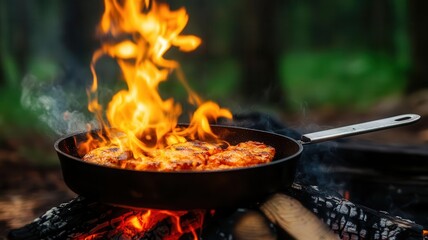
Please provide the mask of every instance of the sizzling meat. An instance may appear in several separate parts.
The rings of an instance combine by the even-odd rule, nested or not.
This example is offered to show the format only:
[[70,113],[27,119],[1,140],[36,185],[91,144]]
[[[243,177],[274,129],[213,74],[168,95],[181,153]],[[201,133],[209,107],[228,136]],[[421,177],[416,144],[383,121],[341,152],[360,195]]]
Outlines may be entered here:
[[121,151],[117,148],[107,147],[103,147],[92,150],[83,157],[83,160],[97,164],[137,170],[161,170],[165,171],[188,170],[212,170],[251,166],[270,162],[274,158],[275,152],[275,148],[259,142],[253,141],[242,142],[235,146],[230,146],[223,150],[218,144],[209,143],[200,141],[187,141],[189,142],[175,144],[163,149],[156,150],[149,156],[142,158],[134,159],[131,152],[127,151]]
[[121,151],[120,148],[114,147],[100,147],[95,149],[94,149],[87,153],[83,158],[83,160],[101,165],[111,166],[115,166],[119,164],[120,162],[121,161],[129,159],[133,158],[132,157],[132,152],[128,151]]
[[188,170],[200,168],[207,164],[207,160],[209,156],[220,152],[222,151],[221,147],[215,144],[208,143],[200,141],[190,141],[188,142],[180,143],[172,145],[166,148],[155,151],[154,157],[157,161],[161,162],[164,170],[174,171],[175,170]]
[[208,163],[204,169],[219,169],[250,166],[270,162],[273,158],[275,154],[275,149],[272,147],[259,142],[253,141],[249,141],[243,142],[235,146],[230,146],[225,150],[219,153],[213,155],[208,158],[209,165]]

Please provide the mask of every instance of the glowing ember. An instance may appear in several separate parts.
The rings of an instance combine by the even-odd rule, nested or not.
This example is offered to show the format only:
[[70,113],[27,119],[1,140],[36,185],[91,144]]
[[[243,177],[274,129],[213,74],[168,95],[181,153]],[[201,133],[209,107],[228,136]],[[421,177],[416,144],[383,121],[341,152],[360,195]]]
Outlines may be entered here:
[[186,211],[174,211],[176,212],[161,210],[145,210],[123,215],[118,218],[113,220],[107,225],[97,226],[88,233],[73,237],[76,240],[109,239],[155,239],[168,239],[166,240],[178,239],[183,235],[187,234],[197,240],[198,238],[196,231],[202,227],[205,211],[196,210],[188,212]]
[[[93,74],[93,82],[88,92],[89,100],[88,109],[95,114],[105,134],[106,138],[96,139],[89,137],[87,142],[83,143],[79,146],[79,152],[83,154],[96,147],[113,146],[132,152],[134,158],[139,159],[156,149],[163,148],[171,144],[197,139],[202,140],[214,140],[218,138],[211,130],[210,123],[220,117],[231,118],[232,115],[229,110],[219,107],[216,103],[209,101],[204,102],[198,95],[194,93],[186,82],[180,69],[179,63],[173,60],[165,59],[164,55],[172,46],[177,47],[182,51],[192,51],[200,45],[201,41],[198,37],[191,35],[180,35],[187,23],[188,16],[184,8],[171,11],[167,5],[149,1],[135,0],[105,0],[105,10],[99,27],[101,34],[113,37],[118,42],[103,42],[101,47],[94,53],[91,64],[91,70]],[[95,69],[95,65],[102,56],[109,56],[115,59],[122,71],[127,87],[114,95],[108,105],[106,111],[98,100],[98,79]],[[163,100],[158,91],[159,84],[167,79],[168,75],[174,70],[189,95],[189,102],[197,108],[191,119],[189,127],[185,128],[177,128],[177,121],[182,112],[180,105],[171,98]],[[120,134],[111,132],[111,128],[117,129]]]

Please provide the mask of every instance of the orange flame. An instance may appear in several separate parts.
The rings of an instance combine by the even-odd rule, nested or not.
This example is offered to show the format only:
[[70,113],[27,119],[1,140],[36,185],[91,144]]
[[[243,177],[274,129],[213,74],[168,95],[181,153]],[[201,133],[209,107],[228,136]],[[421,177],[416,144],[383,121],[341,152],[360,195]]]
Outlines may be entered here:
[[[184,52],[195,50],[201,43],[200,38],[192,35],[181,35],[188,21],[188,16],[184,8],[172,11],[167,4],[160,4],[150,0],[104,0],[105,8],[99,27],[100,33],[110,39],[101,43],[101,47],[94,52],[90,67],[93,77],[93,82],[88,91],[88,110],[95,114],[102,130],[97,132],[98,137],[88,134],[87,142],[79,142],[75,139],[78,144],[79,154],[83,155],[95,148],[106,146],[114,146],[119,147],[123,150],[132,151],[134,158],[143,160],[145,155],[156,148],[161,148],[174,143],[197,139],[204,140],[216,140],[217,136],[211,131],[210,123],[221,117],[232,118],[231,112],[210,101],[203,101],[190,87],[186,80],[178,62],[163,57],[171,47],[175,47]],[[185,233],[190,234],[197,240],[196,230],[202,226],[204,211],[193,211],[195,218],[186,222],[181,218],[189,212],[183,211],[145,210],[124,215],[113,231],[118,231],[128,236],[138,236],[150,230],[158,223],[164,219],[169,219],[173,228],[167,239],[177,239]],[[122,89],[113,96],[106,108],[98,100],[99,81],[96,70],[96,65],[103,56],[114,58],[121,70],[128,89]],[[178,117],[182,114],[182,106],[171,98],[163,99],[158,92],[159,83],[165,82],[171,72],[175,72],[180,82],[189,95],[189,103],[194,105],[196,109],[187,128],[177,128]],[[74,239],[101,239],[105,236],[101,230],[104,226],[98,226],[89,233]]]
[[[162,239],[179,239],[182,235],[187,234],[191,235],[195,240],[199,238],[196,230],[201,228],[203,223],[205,211],[199,210],[194,210],[190,212],[184,211],[149,210],[144,210],[142,211],[125,213],[120,219],[122,220],[110,220],[110,224],[102,224],[89,231],[89,233],[84,233],[73,238],[76,240],[82,240],[105,239],[116,235],[124,236],[130,239],[138,239],[157,227],[168,228],[168,231]],[[188,220],[184,220],[181,218],[188,214]],[[119,224],[113,223],[117,221]]]
[[[197,48],[201,43],[200,38],[192,35],[182,35],[181,33],[188,21],[188,16],[184,7],[172,12],[167,5],[148,0],[104,0],[105,8],[99,28],[101,33],[119,40],[115,42],[104,42],[100,48],[94,53],[91,64],[91,69],[93,76],[93,82],[88,92],[89,101],[88,109],[96,115],[101,126],[107,133],[109,141],[103,139],[95,144],[99,147],[112,144],[131,151],[136,159],[142,157],[155,148],[162,148],[169,144],[187,139],[217,139],[216,135],[211,131],[210,122],[217,120],[219,117],[232,118],[231,112],[210,101],[204,102],[188,85],[181,70],[178,62],[164,58],[164,54],[173,46],[182,51],[191,51]],[[99,59],[106,55],[115,59],[122,70],[123,76],[128,88],[117,92],[112,98],[108,105],[105,113],[108,123],[104,119],[103,105],[98,102],[98,81],[95,66]],[[171,98],[165,100],[159,95],[158,88],[160,83],[167,80],[168,76],[172,71],[176,72],[180,81],[189,94],[189,102],[197,107],[189,127],[185,129],[177,128],[178,119],[182,112],[181,105],[177,103]],[[118,137],[111,133],[109,127],[116,129],[125,134]],[[86,143],[85,152],[94,143]],[[94,138],[87,141],[92,142]]]

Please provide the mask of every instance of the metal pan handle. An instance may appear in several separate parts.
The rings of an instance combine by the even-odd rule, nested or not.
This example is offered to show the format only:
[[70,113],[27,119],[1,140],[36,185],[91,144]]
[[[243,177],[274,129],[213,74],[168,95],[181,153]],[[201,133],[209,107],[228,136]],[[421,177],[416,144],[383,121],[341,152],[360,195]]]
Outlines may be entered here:
[[352,125],[321,131],[302,135],[301,140],[302,144],[316,143],[344,137],[349,136],[355,135],[386,129],[405,125],[413,123],[419,120],[420,116],[416,114],[405,114],[387,118],[381,119]]

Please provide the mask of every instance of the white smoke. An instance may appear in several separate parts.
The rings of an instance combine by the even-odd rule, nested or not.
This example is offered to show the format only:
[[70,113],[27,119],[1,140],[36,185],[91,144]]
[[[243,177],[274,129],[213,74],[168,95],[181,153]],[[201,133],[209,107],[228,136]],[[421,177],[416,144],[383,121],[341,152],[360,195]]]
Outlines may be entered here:
[[[88,127],[95,128],[97,127],[97,122],[76,109],[87,104],[87,98],[79,97],[70,92],[66,92],[59,86],[54,86],[50,84],[42,82],[32,75],[26,75],[22,82],[21,104],[26,108],[36,113],[39,119],[52,129],[56,134],[61,135],[72,133],[85,131]],[[78,104],[81,106],[76,106]]]

